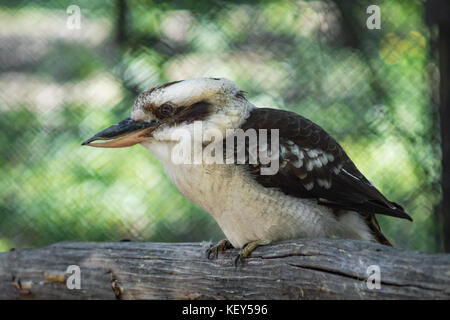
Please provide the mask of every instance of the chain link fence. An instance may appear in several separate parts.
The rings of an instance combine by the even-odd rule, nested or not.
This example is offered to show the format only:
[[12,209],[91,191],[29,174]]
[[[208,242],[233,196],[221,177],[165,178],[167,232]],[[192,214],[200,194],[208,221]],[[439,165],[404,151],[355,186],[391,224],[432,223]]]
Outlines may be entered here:
[[[162,167],[148,151],[139,146],[117,150],[85,148],[79,144],[97,131],[127,116],[137,95],[150,87],[169,81],[202,76],[225,77],[238,83],[255,105],[292,110],[318,123],[339,141],[363,173],[391,200],[402,204],[414,219],[414,223],[392,218],[378,216],[383,231],[397,246],[426,251],[440,251],[436,238],[436,213],[440,200],[440,155],[435,100],[438,72],[432,46],[433,31],[425,25],[423,3],[419,1],[188,1],[167,2],[19,1],[0,1],[0,251],[16,248],[41,246],[64,240],[97,241],[117,241],[123,239],[164,242],[218,240],[224,236],[212,218],[198,207],[182,197],[163,172]],[[377,5],[381,13],[381,29],[368,29],[368,5]],[[80,11],[79,29],[76,21],[77,7]]]

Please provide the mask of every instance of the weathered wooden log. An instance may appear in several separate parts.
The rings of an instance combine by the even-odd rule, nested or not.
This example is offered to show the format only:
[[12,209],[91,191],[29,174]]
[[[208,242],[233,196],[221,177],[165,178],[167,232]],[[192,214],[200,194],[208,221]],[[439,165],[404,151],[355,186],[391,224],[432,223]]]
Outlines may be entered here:
[[[371,243],[349,240],[325,239],[301,239],[257,248],[248,259],[236,267],[233,261],[239,251],[231,249],[214,260],[207,260],[205,253],[208,243],[151,243],[129,242],[105,243],[64,242],[37,249],[26,249],[0,253],[0,299],[249,299],[450,299],[450,254],[429,254],[393,248]],[[67,285],[76,273],[66,272],[69,265],[80,266],[80,289],[69,289]],[[379,274],[380,286],[376,286],[376,278]]]

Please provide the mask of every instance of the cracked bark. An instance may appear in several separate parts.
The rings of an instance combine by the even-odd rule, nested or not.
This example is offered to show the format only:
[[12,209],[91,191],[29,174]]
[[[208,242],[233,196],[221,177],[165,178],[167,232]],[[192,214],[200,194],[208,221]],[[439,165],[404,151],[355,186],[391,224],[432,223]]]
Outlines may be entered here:
[[[239,251],[232,248],[215,260],[207,260],[205,252],[209,245],[197,243],[148,243],[130,242],[108,243],[85,243],[65,242],[38,249],[29,249],[0,253],[0,299],[7,299],[450,299],[450,254],[427,254],[352,240],[318,239],[313,240],[301,239],[257,248],[244,263],[235,268],[233,261]],[[79,265],[81,270],[81,290],[68,289],[65,283],[69,275],[65,273],[69,265]],[[381,289],[369,289],[366,282],[368,275],[367,268],[372,265],[379,265],[381,273]]]

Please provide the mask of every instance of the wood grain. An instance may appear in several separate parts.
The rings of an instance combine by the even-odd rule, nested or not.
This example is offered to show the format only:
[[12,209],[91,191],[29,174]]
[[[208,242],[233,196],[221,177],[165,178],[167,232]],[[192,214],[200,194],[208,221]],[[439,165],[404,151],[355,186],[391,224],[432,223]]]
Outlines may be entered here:
[[[301,239],[257,248],[248,260],[235,267],[233,261],[238,252],[233,248],[215,260],[207,260],[205,253],[208,243],[152,243],[130,242],[103,243],[85,242],[64,242],[37,249],[26,249],[0,253],[0,299],[7,299],[450,299],[450,254],[427,254],[358,241],[327,239]],[[66,271],[69,265],[79,265],[81,272],[81,289],[68,289],[65,282],[69,275]],[[379,265],[381,273],[381,289],[369,289],[367,285],[367,268],[372,265]]]

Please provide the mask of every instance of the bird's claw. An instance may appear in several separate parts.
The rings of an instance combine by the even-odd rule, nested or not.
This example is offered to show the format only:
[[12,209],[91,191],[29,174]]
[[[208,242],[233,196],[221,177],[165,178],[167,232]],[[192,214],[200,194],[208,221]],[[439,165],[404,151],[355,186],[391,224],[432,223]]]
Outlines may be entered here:
[[235,268],[236,267],[237,267],[239,263],[243,263],[245,259],[249,256],[254,249],[253,246],[253,242],[252,242],[244,245],[244,246],[239,252],[234,261]]
[[241,251],[236,257],[234,260],[234,266],[237,267],[239,263],[242,263],[244,261],[245,257],[243,257],[242,253],[241,255],[242,249]]
[[218,258],[219,252],[224,252],[228,249],[233,248],[232,244],[229,241],[225,239],[220,241],[215,245],[209,246],[211,247],[206,250],[207,257],[208,259],[217,258]]
[[235,267],[237,267],[239,262],[244,262],[244,261],[258,246],[263,245],[270,243],[270,241],[258,240],[247,243],[247,244],[244,245],[235,259],[234,262]]

